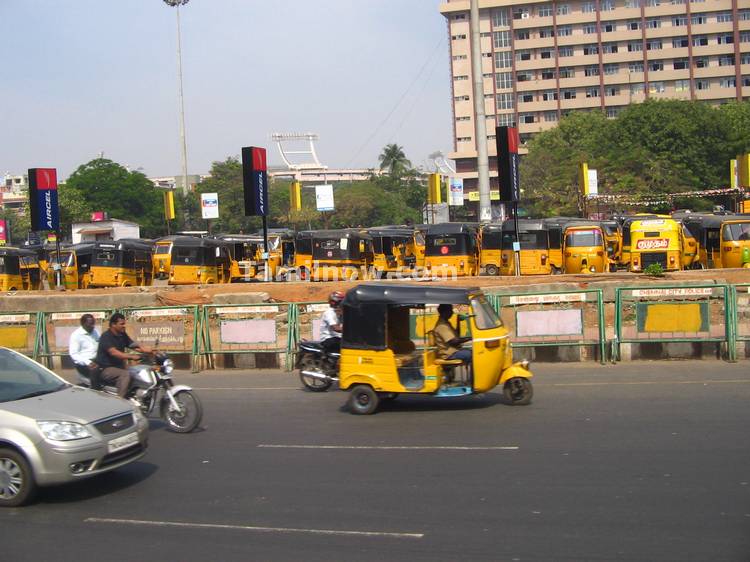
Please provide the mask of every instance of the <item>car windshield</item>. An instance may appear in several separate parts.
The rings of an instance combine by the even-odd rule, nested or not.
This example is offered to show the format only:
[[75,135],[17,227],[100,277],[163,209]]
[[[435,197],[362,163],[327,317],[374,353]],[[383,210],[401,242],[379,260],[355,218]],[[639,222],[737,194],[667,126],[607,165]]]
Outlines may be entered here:
[[502,322],[490,304],[486,300],[484,296],[479,296],[471,299],[471,306],[475,319],[476,327],[480,330],[485,330],[502,326]]
[[68,384],[49,372],[37,363],[21,355],[5,349],[0,349],[0,402],[6,402],[24,399],[51,393],[66,388]]

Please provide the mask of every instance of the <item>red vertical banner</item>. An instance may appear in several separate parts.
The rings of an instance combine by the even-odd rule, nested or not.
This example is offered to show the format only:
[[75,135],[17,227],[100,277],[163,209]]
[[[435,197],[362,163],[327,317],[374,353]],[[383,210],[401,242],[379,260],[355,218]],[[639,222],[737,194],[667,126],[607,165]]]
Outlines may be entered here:
[[0,246],[3,246],[7,244],[8,240],[7,223],[5,219],[0,219]]

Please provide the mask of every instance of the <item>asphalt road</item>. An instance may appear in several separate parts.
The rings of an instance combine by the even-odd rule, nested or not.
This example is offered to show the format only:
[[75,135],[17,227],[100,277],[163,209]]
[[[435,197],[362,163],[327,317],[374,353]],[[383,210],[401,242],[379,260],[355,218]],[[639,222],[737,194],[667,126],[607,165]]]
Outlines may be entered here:
[[0,559],[9,561],[168,560],[183,561],[316,560],[538,560],[603,561],[609,560],[750,561],[750,482],[748,438],[750,423],[750,376],[748,363],[700,362],[641,362],[605,367],[593,364],[535,365],[535,400],[529,407],[503,405],[499,392],[454,401],[402,396],[372,416],[352,416],[343,408],[348,394],[336,391],[320,394],[305,393],[290,373],[181,375],[178,380],[196,386],[205,406],[204,430],[188,435],[169,434],[157,419],[152,422],[150,451],[143,461],[99,478],[43,491],[33,506],[0,511]]

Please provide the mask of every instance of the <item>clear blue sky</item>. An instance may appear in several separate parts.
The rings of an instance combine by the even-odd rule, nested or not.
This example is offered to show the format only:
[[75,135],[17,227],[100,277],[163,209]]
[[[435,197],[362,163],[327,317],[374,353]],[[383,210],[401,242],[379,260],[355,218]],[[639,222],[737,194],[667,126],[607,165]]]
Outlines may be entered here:
[[[317,132],[320,136],[317,146],[321,161],[331,167],[373,167],[384,144],[398,142],[416,166],[424,162],[431,152],[452,150],[449,62],[445,20],[438,12],[439,0],[193,0],[181,10],[184,84],[189,173],[208,173],[212,163],[240,153],[241,146],[267,146],[271,165],[282,162],[269,136],[273,132]],[[0,0],[0,173],[23,174],[28,167],[55,166],[62,179],[103,151],[105,157],[152,176],[180,174],[178,130],[175,9],[158,0]]]

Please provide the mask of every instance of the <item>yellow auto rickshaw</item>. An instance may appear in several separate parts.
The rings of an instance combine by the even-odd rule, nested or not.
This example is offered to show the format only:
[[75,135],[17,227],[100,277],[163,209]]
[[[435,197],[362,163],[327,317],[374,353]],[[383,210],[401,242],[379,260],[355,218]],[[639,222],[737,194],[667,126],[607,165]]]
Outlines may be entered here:
[[231,279],[231,258],[228,244],[220,240],[201,238],[190,236],[172,236],[171,240],[169,285],[212,284],[230,283]]
[[153,266],[153,274],[156,279],[163,280],[168,279],[171,266],[171,259],[172,243],[175,236],[169,236],[155,240],[153,246],[152,254]]
[[[295,262],[301,279],[309,278],[315,281],[364,279],[367,275],[367,271],[373,260],[372,238],[364,231],[357,229],[343,229],[337,230],[303,231],[297,235],[297,248],[302,250],[297,252]],[[308,250],[307,240],[311,254],[302,253]]]
[[0,247],[0,291],[16,291],[24,289],[24,280],[21,272],[20,257],[20,253],[17,248],[5,247]]
[[652,219],[669,218],[668,216],[662,215],[643,213],[626,216],[620,218],[621,222],[621,243],[619,259],[618,265],[625,269],[630,269],[631,253],[631,227],[634,222],[642,220]]
[[483,225],[481,233],[480,268],[486,275],[495,276],[499,274],[502,261],[501,257],[502,235],[502,223],[494,223]]
[[571,217],[562,217],[552,217],[541,219],[541,222],[547,231],[548,244],[547,261],[549,262],[552,274],[559,274],[563,272],[564,267],[563,244],[564,231],[567,225],[573,222],[582,222],[586,219]]
[[392,227],[381,227],[368,229],[368,233],[372,239],[373,254],[372,271],[373,278],[385,278],[389,273],[404,273],[412,271],[416,265],[416,257],[414,253],[415,244],[414,240],[415,232],[412,228],[390,226]]
[[586,221],[582,223],[569,223],[565,229],[563,243],[564,265],[564,272],[569,274],[580,273],[600,273],[613,271],[607,250],[603,228],[597,224]]
[[616,267],[620,260],[620,257],[622,245],[622,232],[620,223],[615,220],[604,220],[600,222],[603,230],[608,255],[610,260]]
[[36,251],[24,248],[19,248],[20,268],[23,281],[23,287],[27,290],[42,290],[42,285],[43,273],[40,264],[38,254]]
[[722,215],[691,213],[683,216],[682,221],[690,233],[694,234],[699,248],[693,268],[750,268],[750,215]]
[[[542,220],[518,219],[518,236],[520,243],[520,275],[538,275],[549,274],[553,271],[549,258],[549,248],[548,229]],[[515,259],[514,242],[516,241],[515,220],[509,219],[504,222],[502,228],[500,275],[515,275]]]
[[[508,404],[522,405],[529,404],[533,395],[528,361],[514,362],[507,329],[479,289],[395,285],[391,283],[368,283],[349,290],[342,304],[343,320],[339,382],[340,389],[350,391],[349,406],[352,414],[373,414],[382,400],[390,399],[402,394],[414,394],[443,397],[456,397],[487,392],[500,385]],[[436,303],[451,305],[459,310],[458,321],[467,323],[472,339],[463,346],[471,351],[472,363],[470,368],[457,359],[438,359],[430,329],[417,346],[410,336],[410,315],[427,313],[427,307]],[[462,333],[461,327],[457,326],[456,333]]]
[[429,226],[425,240],[425,268],[427,275],[439,276],[443,277],[464,276],[473,276],[479,273],[479,253],[480,249],[479,228],[477,224],[471,223],[443,223]]
[[631,221],[629,230],[630,240],[630,259],[629,272],[641,272],[653,264],[658,264],[666,271],[675,271],[683,269],[683,229],[681,224],[672,218],[647,218],[649,219]]
[[262,236],[255,235],[233,234],[222,234],[214,237],[225,244],[228,249],[231,258],[230,273],[230,282],[233,283],[254,281],[260,278],[262,281],[262,274],[258,275],[261,269],[261,264],[259,260],[262,253],[263,241]]

